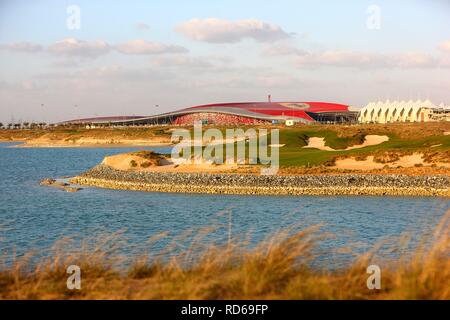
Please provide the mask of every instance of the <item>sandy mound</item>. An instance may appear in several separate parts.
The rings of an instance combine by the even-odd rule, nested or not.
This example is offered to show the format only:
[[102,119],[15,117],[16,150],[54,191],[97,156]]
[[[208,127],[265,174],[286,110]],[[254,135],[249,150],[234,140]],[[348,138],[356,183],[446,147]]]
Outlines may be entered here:
[[339,149],[341,150],[333,149],[325,145],[325,139],[321,137],[312,137],[308,139],[308,145],[303,147],[304,148],[314,148],[325,151],[340,151],[356,149],[380,144],[389,140],[389,136],[370,135],[366,135],[368,136],[365,136],[365,141],[361,144],[352,146],[345,149]]
[[161,155],[152,151],[139,151],[135,152],[110,156],[105,157],[101,163],[115,169],[120,170],[130,170],[145,169],[169,164],[169,161],[167,160]]
[[183,159],[180,159],[179,163],[176,162],[152,151],[139,151],[129,153],[110,156],[105,157],[102,164],[117,170],[126,171],[168,172],[183,172],[196,173],[201,172],[205,173],[210,172],[226,172],[231,170],[235,170],[240,166],[234,163],[230,164],[215,164],[210,161],[204,160],[198,161],[201,163],[190,163],[186,164],[182,163]]
[[[430,166],[434,164],[424,162],[423,154],[419,154],[415,153],[417,154],[408,155],[400,157],[397,161],[386,163],[374,162],[374,156],[369,156],[364,160],[356,160],[354,157],[345,159],[340,159],[336,160],[335,164],[332,168],[352,170],[364,170],[381,169],[385,167],[385,166],[395,168],[400,166],[404,168],[407,168],[419,166]],[[450,168],[450,163],[436,162],[435,165],[441,167],[446,167]]]

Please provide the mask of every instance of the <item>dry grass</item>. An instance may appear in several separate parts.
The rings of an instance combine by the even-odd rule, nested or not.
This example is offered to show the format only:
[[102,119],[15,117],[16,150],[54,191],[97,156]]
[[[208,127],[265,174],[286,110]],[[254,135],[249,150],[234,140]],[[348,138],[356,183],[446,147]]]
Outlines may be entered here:
[[[381,280],[382,290],[368,290],[366,284],[368,276],[366,269],[377,255],[378,248],[359,256],[351,266],[335,271],[329,271],[311,267],[311,263],[321,255],[330,254],[317,251],[317,244],[327,236],[320,231],[319,225],[296,232],[286,230],[250,249],[242,242],[229,241],[225,246],[203,246],[197,244],[211,231],[207,228],[197,233],[192,245],[181,253],[165,261],[147,256],[142,257],[124,271],[116,268],[123,262],[115,251],[120,245],[116,234],[106,237],[96,246],[85,246],[79,253],[67,253],[64,249],[65,240],[55,247],[53,257],[31,268],[30,255],[22,258],[0,271],[0,298],[5,299],[450,299],[450,212],[448,212],[432,236],[413,252],[393,261],[383,261]],[[82,269],[82,289],[70,291],[66,287],[66,266],[76,264]]]
[[[171,127],[152,127],[102,128],[93,129],[57,127],[45,130],[40,129],[26,130],[0,130],[0,141],[20,141],[46,137],[50,140],[78,139],[79,137],[110,139],[116,140],[125,138],[130,139],[143,139],[157,137],[163,137],[169,139],[171,134],[172,129],[179,128],[192,129],[192,126],[175,126]],[[290,128],[283,126],[262,125],[251,126],[257,128],[277,128],[285,130],[294,130],[300,128],[307,130],[330,130],[336,132],[338,137],[343,138],[347,138],[362,137],[369,134],[393,134],[402,139],[417,139],[418,136],[422,138],[443,135],[444,132],[450,131],[450,122],[429,122],[427,123],[407,123],[373,124],[341,125],[300,125]],[[204,126],[204,129],[213,128],[217,128],[224,131],[227,127],[215,126]],[[241,126],[246,130],[250,126]]]
[[15,130],[0,130],[0,141],[26,141],[32,143],[40,141],[45,141],[49,143],[58,143],[62,144],[70,142],[75,143],[80,139],[99,139],[109,141],[128,141],[131,143],[135,140],[159,140],[167,142],[170,142],[171,133],[167,127],[153,127],[149,128],[145,127],[108,128],[87,129],[83,128],[72,128],[56,127],[51,129]]
[[417,139],[418,137],[423,138],[442,135],[450,129],[450,122],[429,122],[425,123],[400,123],[378,124],[367,124],[345,125],[322,125],[316,127],[336,131],[338,137],[352,137],[356,135],[381,134],[392,134],[402,139]]

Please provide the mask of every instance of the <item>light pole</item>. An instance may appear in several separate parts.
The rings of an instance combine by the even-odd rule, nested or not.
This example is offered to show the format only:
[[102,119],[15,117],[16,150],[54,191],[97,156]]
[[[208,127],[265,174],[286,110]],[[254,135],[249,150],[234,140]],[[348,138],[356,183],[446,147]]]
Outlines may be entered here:
[[42,117],[41,115],[42,121],[43,124],[45,122],[44,111],[44,105],[45,104],[41,103],[41,113]]
[[76,115],[78,124],[81,126],[80,116],[78,111],[79,109],[78,110],[78,105],[76,104],[75,103],[74,107],[76,111],[75,113]]

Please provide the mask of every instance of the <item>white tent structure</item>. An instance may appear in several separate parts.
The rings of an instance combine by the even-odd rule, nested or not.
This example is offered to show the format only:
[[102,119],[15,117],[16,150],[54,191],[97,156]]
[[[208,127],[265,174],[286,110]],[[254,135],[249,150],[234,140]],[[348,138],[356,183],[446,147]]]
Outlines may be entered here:
[[434,105],[431,101],[427,100],[423,101],[420,100],[416,101],[395,101],[391,102],[388,100],[384,102],[379,101],[377,102],[372,102],[360,110],[360,113],[358,119],[360,123],[382,123],[405,122],[422,122],[448,120],[448,116],[446,117],[448,111],[439,106]]

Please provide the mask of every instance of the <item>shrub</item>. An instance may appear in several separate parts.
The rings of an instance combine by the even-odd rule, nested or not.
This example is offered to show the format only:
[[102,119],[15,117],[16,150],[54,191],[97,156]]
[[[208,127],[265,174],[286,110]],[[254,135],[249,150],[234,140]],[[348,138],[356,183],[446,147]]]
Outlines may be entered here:
[[139,165],[143,168],[147,168],[151,166],[152,164],[151,162],[147,161],[143,162]]

